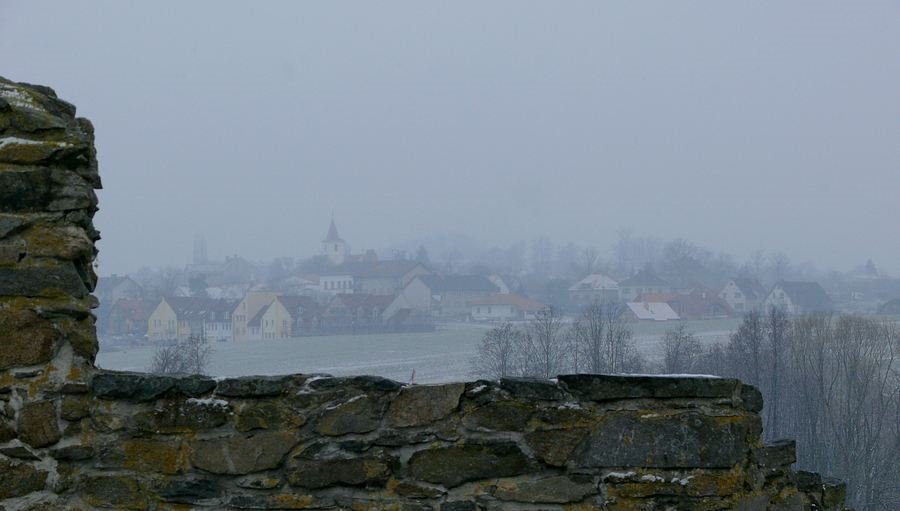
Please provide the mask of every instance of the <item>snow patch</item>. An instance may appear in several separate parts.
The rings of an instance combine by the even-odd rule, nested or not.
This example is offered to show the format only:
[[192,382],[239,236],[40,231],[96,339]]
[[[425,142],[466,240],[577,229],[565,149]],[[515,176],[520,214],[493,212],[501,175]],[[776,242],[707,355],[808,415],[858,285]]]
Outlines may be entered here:
[[633,471],[625,472],[617,472],[613,471],[615,472],[610,472],[603,477],[604,480],[616,479],[617,480],[626,480],[635,476],[637,474]]
[[477,386],[470,390],[470,394],[476,394],[480,393],[484,391],[488,388],[486,385],[481,384]]
[[651,482],[665,482],[665,478],[663,477],[650,474],[646,475],[643,475],[640,479],[642,480],[640,481]]
[[685,486],[689,484],[690,480],[694,478],[694,476],[687,476],[683,478],[673,477],[670,482],[672,483],[676,483]]
[[189,404],[195,404],[201,406],[224,407],[229,407],[229,402],[225,400],[213,398],[189,398],[186,402]]

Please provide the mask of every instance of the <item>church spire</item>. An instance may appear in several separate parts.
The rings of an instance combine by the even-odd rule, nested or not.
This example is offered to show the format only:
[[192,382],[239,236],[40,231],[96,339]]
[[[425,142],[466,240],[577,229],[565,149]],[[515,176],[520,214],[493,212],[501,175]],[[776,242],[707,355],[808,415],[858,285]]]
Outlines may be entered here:
[[334,219],[334,216],[332,212],[331,221],[326,238],[322,241],[327,242],[331,242],[344,241],[340,237],[338,233]]

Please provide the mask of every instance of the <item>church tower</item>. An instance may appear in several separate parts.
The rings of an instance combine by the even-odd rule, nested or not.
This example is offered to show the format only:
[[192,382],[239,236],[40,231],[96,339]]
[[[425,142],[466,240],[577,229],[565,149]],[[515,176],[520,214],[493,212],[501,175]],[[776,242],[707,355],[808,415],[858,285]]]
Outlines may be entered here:
[[331,222],[326,236],[322,243],[322,252],[329,260],[332,264],[337,265],[342,264],[345,260],[347,253],[347,245],[345,241],[341,239],[338,233],[334,219],[332,214]]

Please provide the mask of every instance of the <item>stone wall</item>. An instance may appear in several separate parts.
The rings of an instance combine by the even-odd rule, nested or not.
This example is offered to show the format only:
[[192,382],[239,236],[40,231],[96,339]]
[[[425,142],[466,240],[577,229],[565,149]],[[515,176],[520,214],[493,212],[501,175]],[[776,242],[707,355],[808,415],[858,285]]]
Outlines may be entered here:
[[554,381],[513,379],[439,385],[405,385],[378,377],[336,378],[321,374],[215,380],[199,376],[171,377],[102,371],[92,367],[97,345],[91,313],[96,232],[91,223],[99,183],[91,125],[49,89],[0,80],[0,510],[131,509],[359,509],[463,511],[481,509],[763,510],[842,509],[843,486],[810,473],[793,473],[794,445],[788,441],[765,447],[760,441],[760,393],[732,379],[572,375]]

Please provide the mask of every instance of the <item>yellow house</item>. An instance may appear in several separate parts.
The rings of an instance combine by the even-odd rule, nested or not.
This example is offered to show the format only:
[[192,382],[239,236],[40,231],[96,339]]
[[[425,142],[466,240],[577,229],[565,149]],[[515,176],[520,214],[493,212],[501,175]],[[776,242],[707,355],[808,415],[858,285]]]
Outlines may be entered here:
[[285,306],[279,297],[274,300],[265,310],[260,318],[260,339],[284,339],[292,336],[292,328],[293,319]]
[[[263,309],[269,306],[278,297],[278,293],[272,292],[260,292],[252,291],[247,293],[243,299],[239,302],[232,313],[233,333],[233,337],[235,341],[244,341],[256,338],[256,335],[251,335],[251,326],[254,331],[253,334],[256,334],[257,327],[255,319],[261,321],[261,317],[257,318]],[[252,321],[254,325],[250,325]]]
[[158,341],[174,339],[178,339],[178,320],[175,311],[164,297],[151,314],[148,320],[148,338],[153,341]]

